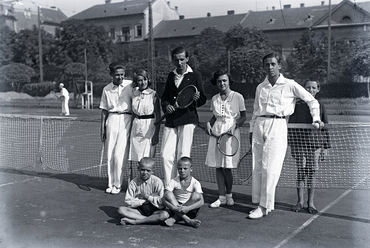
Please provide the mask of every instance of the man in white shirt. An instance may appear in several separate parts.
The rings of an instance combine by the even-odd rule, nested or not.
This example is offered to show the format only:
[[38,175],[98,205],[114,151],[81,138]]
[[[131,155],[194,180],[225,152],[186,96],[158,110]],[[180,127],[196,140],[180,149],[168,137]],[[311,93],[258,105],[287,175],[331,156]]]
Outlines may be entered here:
[[253,116],[250,122],[250,133],[252,145],[253,159],[252,188],[252,202],[260,205],[249,213],[249,218],[254,219],[260,218],[266,215],[274,209],[275,195],[275,189],[279,179],[287,147],[287,119],[294,111],[296,99],[300,98],[308,104],[314,123],[318,123],[321,129],[324,124],[320,119],[319,104],[315,98],[300,85],[293,80],[285,78],[280,72],[281,66],[280,56],[274,53],[270,53],[263,58],[263,66],[267,76],[265,80],[257,87],[255,96]]
[[59,86],[60,91],[61,95],[60,97],[62,100],[62,111],[61,115],[65,115],[68,116],[70,115],[69,108],[69,93],[66,88],[65,88],[63,83],[60,83]]

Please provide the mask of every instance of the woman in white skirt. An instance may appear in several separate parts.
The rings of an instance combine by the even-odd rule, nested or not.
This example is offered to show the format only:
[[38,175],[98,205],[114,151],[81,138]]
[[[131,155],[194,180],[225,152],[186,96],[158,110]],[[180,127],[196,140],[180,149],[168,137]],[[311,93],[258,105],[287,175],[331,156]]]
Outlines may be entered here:
[[[243,124],[246,119],[246,110],[243,96],[241,94],[230,89],[231,79],[225,70],[218,70],[213,75],[211,83],[219,88],[220,93],[212,97],[211,108],[213,115],[209,122],[207,122],[207,131],[210,135],[212,133],[217,136],[225,132],[232,132],[240,141],[240,131],[238,128]],[[211,136],[209,140],[209,145],[205,164],[212,168],[216,168],[216,177],[219,194],[219,198],[209,206],[215,208],[225,204],[229,206],[234,205],[234,201],[232,197],[232,192],[233,180],[232,169],[236,168],[240,157],[239,148],[237,153],[232,157],[223,155],[218,149],[217,144],[217,140],[215,137]]]
[[135,73],[133,82],[137,88],[133,93],[132,105],[133,119],[131,133],[130,145],[129,160],[132,161],[140,161],[144,157],[154,157],[155,153],[155,148],[158,143],[160,127],[160,125],[156,126],[154,124],[155,120],[160,117],[160,103],[156,91],[150,88],[150,82],[148,74],[145,70],[139,70]]

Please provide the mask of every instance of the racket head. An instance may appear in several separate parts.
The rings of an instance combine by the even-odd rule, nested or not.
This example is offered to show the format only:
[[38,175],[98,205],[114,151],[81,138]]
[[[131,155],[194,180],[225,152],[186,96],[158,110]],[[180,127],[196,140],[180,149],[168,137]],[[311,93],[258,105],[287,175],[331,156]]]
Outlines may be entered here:
[[188,85],[179,92],[176,97],[176,104],[177,108],[182,109],[186,108],[192,104],[193,102],[193,97],[196,92],[198,92],[197,88],[193,85]]
[[253,166],[252,163],[252,153],[251,149],[239,160],[237,168],[237,176],[238,180],[242,183],[246,183],[250,178],[252,175]]
[[236,136],[230,133],[231,132],[227,132],[220,135],[217,140],[217,145],[220,152],[226,156],[234,156],[237,152],[239,148],[240,144],[239,141]]

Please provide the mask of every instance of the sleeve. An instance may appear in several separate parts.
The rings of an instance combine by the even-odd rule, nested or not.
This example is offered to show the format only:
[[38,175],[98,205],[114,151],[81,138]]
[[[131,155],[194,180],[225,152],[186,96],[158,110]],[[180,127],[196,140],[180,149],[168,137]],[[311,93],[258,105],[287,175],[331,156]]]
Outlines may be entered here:
[[306,90],[300,85],[297,82],[293,81],[294,83],[294,93],[296,97],[296,98],[300,98],[304,101],[306,102],[309,107],[313,122],[321,120],[320,119],[320,106],[318,101]]
[[196,106],[198,107],[202,106],[206,103],[207,99],[206,95],[205,94],[204,88],[202,80],[202,77],[200,73],[198,72],[193,73],[195,74],[196,82],[196,86],[198,90],[200,93],[200,97],[196,102]]
[[148,199],[149,202],[153,205],[160,209],[163,209],[164,207],[162,201],[162,200],[164,193],[164,187],[162,182],[159,178],[155,180],[155,184],[153,186],[153,192],[149,198]]
[[170,98],[169,93],[169,85],[171,74],[170,72],[169,75],[168,74],[164,89],[161,99],[161,104],[162,110],[165,114],[166,112],[166,108],[169,104],[170,106],[169,96]]
[[103,89],[102,95],[99,107],[101,109],[108,110],[107,96],[106,93],[105,89]]
[[[329,131],[328,129],[324,127],[321,131],[322,131],[323,139],[323,148],[326,149],[331,148],[331,145]],[[324,123],[328,123],[329,122],[328,119],[326,109],[324,105],[320,102],[321,119]]]
[[168,191],[172,191],[171,192],[174,190],[175,186],[175,180],[173,179],[171,179],[167,186],[164,188]]
[[194,178],[193,177],[194,181],[194,185],[193,192],[197,192],[198,193],[203,194],[202,188],[200,182]]
[[238,99],[239,111],[246,111],[245,102],[244,98],[239,92],[238,95]]
[[254,109],[253,112],[252,117],[250,123],[250,132],[253,132],[254,126],[257,116],[259,109],[259,103],[258,105],[259,98],[258,100],[260,93],[260,87],[257,87],[255,95],[254,103],[253,108]]

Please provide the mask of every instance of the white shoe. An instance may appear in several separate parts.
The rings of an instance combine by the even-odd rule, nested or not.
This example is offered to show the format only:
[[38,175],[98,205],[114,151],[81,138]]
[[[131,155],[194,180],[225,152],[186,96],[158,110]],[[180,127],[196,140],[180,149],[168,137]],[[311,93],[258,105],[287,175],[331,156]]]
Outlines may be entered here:
[[229,206],[233,206],[235,202],[234,201],[232,197],[226,197],[226,205]]
[[222,205],[226,204],[226,202],[221,202],[220,198],[219,200],[218,198],[217,200],[208,206],[211,208],[216,208],[221,206]]
[[117,188],[116,186],[113,186],[113,188],[111,192],[111,194],[119,194],[121,190],[121,188]]
[[112,192],[113,188],[111,187],[109,187],[104,191],[108,194],[110,194]]
[[267,215],[268,213],[265,209],[264,211],[262,207],[258,207],[258,208],[252,211],[251,212],[248,217],[251,219],[257,219],[262,218],[262,217]]

